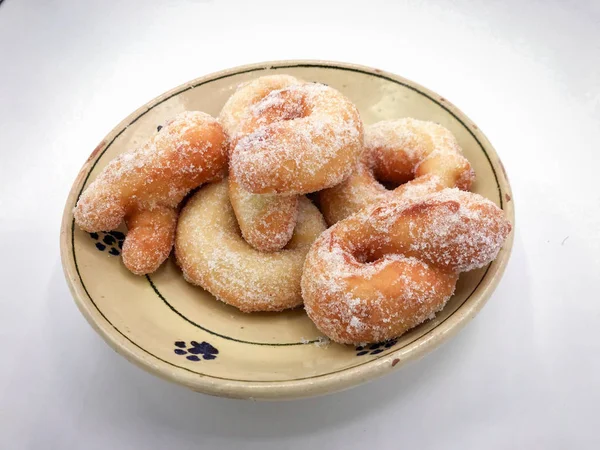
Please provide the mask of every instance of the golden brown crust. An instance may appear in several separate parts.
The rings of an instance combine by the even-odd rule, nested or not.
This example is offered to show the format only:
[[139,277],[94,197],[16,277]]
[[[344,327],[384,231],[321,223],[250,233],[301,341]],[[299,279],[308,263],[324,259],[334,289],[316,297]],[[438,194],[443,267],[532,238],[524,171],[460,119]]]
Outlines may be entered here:
[[[383,121],[365,128],[365,149],[357,170],[344,182],[320,193],[320,200],[326,220],[331,225],[367,206],[392,196],[417,196],[437,191],[445,187],[457,187],[463,190],[469,190],[474,178],[474,173],[468,160],[463,156],[459,145],[450,131],[438,124],[407,118],[395,120]],[[402,184],[393,191],[387,191],[379,181]]]
[[305,83],[303,80],[287,75],[268,75],[240,84],[235,91],[229,98],[223,107],[219,115],[219,120],[228,136],[233,139],[238,132],[238,129],[245,116],[249,113],[249,107],[259,102],[271,92],[280,89],[293,85]]
[[239,127],[238,135],[232,140],[233,148],[230,163],[230,171],[244,188],[253,193],[262,194],[306,194],[336,185],[349,176],[354,169],[362,150],[363,129],[358,110],[347,98],[333,88],[318,83],[306,83],[273,91],[253,106]]
[[[252,246],[258,250],[268,252],[276,251],[282,249],[291,239],[296,222],[298,207],[298,201],[297,196],[281,196],[269,194],[254,194],[249,192],[237,182],[235,175],[231,174],[229,178],[229,191],[230,199],[244,239]],[[239,138],[240,125],[251,112],[251,107],[260,101],[272,91],[305,82],[289,75],[272,75],[262,77],[240,85],[222,109],[219,118],[232,144]]]
[[125,219],[128,230],[122,251],[123,264],[134,274],[142,275],[154,272],[168,258],[174,243],[177,216],[177,212],[174,208],[159,207],[152,210],[133,211]]
[[[189,191],[206,182],[223,177],[227,164],[226,137],[219,123],[209,115],[201,112],[184,112],[175,117],[140,147],[122,154],[112,160],[82,194],[74,210],[75,221],[83,230],[91,232],[112,230],[118,227],[125,218],[141,212],[176,208]],[[125,244],[130,251],[138,247]],[[146,267],[154,267],[150,264]],[[136,273],[142,273],[141,269]]]
[[483,266],[495,258],[512,227],[502,211],[490,201],[478,195],[456,189],[445,190],[414,199],[391,197],[348,217],[330,228],[319,237],[307,255],[302,280],[302,289],[307,313],[319,329],[332,339],[342,343],[376,342],[396,337],[430,317],[442,308],[453,292],[459,273]]
[[255,249],[265,252],[272,252],[282,249],[290,240],[293,234],[298,214],[298,195],[286,196],[263,194],[251,194],[239,185],[233,176],[228,177],[229,185],[229,197],[243,237]]

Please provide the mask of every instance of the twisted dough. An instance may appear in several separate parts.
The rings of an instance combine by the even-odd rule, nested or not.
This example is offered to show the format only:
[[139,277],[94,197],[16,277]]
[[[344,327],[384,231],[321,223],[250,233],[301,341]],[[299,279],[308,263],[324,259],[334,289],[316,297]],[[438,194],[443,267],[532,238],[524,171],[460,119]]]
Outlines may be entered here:
[[220,300],[245,312],[262,311],[278,311],[302,305],[300,282],[304,259],[312,243],[326,228],[324,220],[316,207],[306,197],[300,197],[298,219],[292,239],[282,251],[267,253],[255,250],[241,237],[236,220],[228,198],[227,180],[202,187],[191,199],[181,211],[176,231],[175,254],[186,280],[204,288]]
[[318,238],[307,255],[302,278],[302,291],[307,313],[319,329],[333,340],[342,343],[378,342],[399,336],[432,316],[442,308],[453,293],[459,273],[484,266],[496,257],[511,228],[502,211],[495,204],[479,195],[454,189],[446,189],[417,199],[388,198],[377,204],[366,208],[331,227]]
[[[368,206],[391,196],[409,196],[414,197],[441,190],[445,187],[457,187],[463,190],[469,190],[474,178],[474,173],[468,160],[463,156],[460,146],[450,131],[438,124],[409,118],[395,120],[383,121],[365,128],[365,150],[356,171],[344,182],[319,194],[322,210],[327,222],[331,225]],[[378,181],[402,184],[393,191],[389,191]]]
[[81,195],[74,210],[74,218],[79,227],[88,232],[115,230],[125,219],[128,229],[122,253],[124,263],[129,270],[139,275],[154,272],[168,256],[173,244],[177,206],[189,191],[206,182],[222,177],[226,169],[227,158],[226,149],[226,136],[217,121],[207,114],[200,112],[183,112],[175,117],[140,147],[122,154],[111,161]]
[[[258,250],[267,252],[280,250],[288,243],[292,236],[298,212],[298,196],[284,196],[268,194],[252,194],[241,186],[233,173],[229,178],[229,194],[231,203],[243,237],[250,245]],[[221,110],[219,118],[231,142],[236,142],[240,125],[251,112],[251,108],[262,100],[272,91],[290,86],[305,83],[294,77],[286,75],[272,75],[261,77],[240,85]]]

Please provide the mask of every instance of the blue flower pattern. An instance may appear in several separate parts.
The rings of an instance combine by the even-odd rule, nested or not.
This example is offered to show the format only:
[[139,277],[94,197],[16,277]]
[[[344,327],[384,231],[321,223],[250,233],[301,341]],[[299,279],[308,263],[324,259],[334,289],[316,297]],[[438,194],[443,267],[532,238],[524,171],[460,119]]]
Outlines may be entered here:
[[185,356],[190,361],[198,362],[202,360],[212,360],[216,359],[219,352],[217,348],[204,341],[199,343],[196,341],[190,341],[190,345],[188,346],[185,341],[177,341],[173,344],[175,345],[174,353],[181,356]]
[[384,342],[377,343],[361,346],[356,346],[356,356],[372,355],[376,355],[392,347],[397,344],[398,340],[396,339],[392,339]]
[[[207,342],[190,341],[189,347],[185,341],[176,341],[174,344],[175,348],[174,353],[181,356],[184,356],[190,361],[198,362],[204,360],[216,360],[219,350]],[[112,231],[108,232],[99,232],[89,233],[90,237],[95,241],[95,247],[100,251],[108,251],[109,255],[119,256],[122,249],[125,237],[124,233],[117,231]],[[379,354],[392,347],[397,343],[397,339],[393,339],[384,342],[355,347],[356,356],[373,355]],[[158,132],[163,126],[158,126]]]
[[100,251],[107,251],[110,255],[115,256],[119,256],[121,252],[125,238],[125,234],[121,232],[117,231],[112,231],[108,232],[99,232],[89,233],[90,237],[95,241],[95,247]]

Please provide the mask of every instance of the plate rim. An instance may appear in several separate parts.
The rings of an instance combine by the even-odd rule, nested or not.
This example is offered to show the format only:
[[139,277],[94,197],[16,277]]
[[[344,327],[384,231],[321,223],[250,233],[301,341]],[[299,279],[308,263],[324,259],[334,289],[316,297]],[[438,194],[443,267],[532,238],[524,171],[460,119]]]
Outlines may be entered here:
[[[63,214],[60,235],[61,262],[69,288],[77,306],[88,322],[114,350],[141,368],[162,378],[185,386],[199,392],[225,397],[268,400],[301,398],[340,391],[379,377],[425,355],[453,336],[475,316],[488,300],[498,284],[504,272],[512,250],[515,222],[514,201],[505,169],[493,146],[477,125],[447,99],[413,81],[386,71],[357,64],[323,60],[278,60],[237,66],[200,77],[182,84],[156,97],[131,113],[115,126],[99,143],[82,166],[69,192]],[[81,283],[70,243],[73,238],[73,217],[72,208],[82,187],[103,152],[124,130],[156,105],[180,93],[216,79],[273,68],[285,69],[299,66],[347,70],[398,82],[424,95],[444,108],[463,124],[483,148],[497,179],[501,205],[513,228],[498,256],[488,267],[478,286],[467,300],[443,322],[408,345],[371,361],[333,373],[292,381],[243,381],[229,380],[188,371],[184,368],[176,367],[143,349],[125,336],[115,327],[89,299],[89,295]]]

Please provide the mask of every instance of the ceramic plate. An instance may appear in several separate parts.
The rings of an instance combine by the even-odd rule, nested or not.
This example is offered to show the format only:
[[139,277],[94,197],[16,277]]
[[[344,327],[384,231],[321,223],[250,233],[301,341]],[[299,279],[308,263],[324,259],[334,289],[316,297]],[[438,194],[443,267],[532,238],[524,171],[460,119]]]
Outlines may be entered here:
[[393,341],[361,347],[324,343],[321,335],[301,309],[278,313],[245,314],[216,300],[207,292],[186,282],[172,259],[151,276],[141,277],[129,273],[121,263],[120,255],[125,229],[106,233],[85,233],[74,225],[72,210],[80,194],[113,157],[141,143],[171,116],[185,110],[200,110],[217,116],[222,106],[239,83],[267,74],[284,73],[327,84],[339,90],[355,102],[365,123],[408,116],[440,123],[454,133],[477,174],[473,190],[501,206],[514,226],[514,215],[509,184],[501,163],[493,148],[478,127],[444,98],[402,77],[374,69],[348,64],[319,61],[279,61],[235,68],[194,80],[163,94],[134,112],[112,130],[92,152],[75,181],[66,204],[61,231],[62,261],[68,283],[78,306],[88,321],[117,352],[152,373],[200,392],[227,397],[263,399],[280,399],[312,396],[345,389],[394,370],[439,345],[473,317],[489,297],[499,281],[508,260],[512,244],[512,233],[495,261],[485,268],[461,275],[455,294],[443,310],[434,318]]

